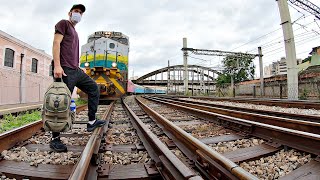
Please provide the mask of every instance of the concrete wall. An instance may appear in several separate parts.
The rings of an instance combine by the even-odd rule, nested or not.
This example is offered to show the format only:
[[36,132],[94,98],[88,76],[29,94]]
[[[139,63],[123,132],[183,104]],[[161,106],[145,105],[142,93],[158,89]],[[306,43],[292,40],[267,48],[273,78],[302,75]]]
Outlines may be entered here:
[[[43,100],[43,96],[47,88],[52,82],[52,78],[49,74],[49,69],[52,57],[41,50],[35,48],[9,35],[2,31],[0,31],[0,105],[9,104],[20,103],[21,98],[21,103],[36,102]],[[14,63],[13,67],[4,66],[5,52],[5,48],[9,48],[15,51],[14,56]],[[38,61],[37,73],[31,72],[32,58],[36,58]],[[21,60],[21,56],[22,52],[24,55],[22,62],[22,73],[20,72]],[[22,86],[20,87],[20,77],[21,75]],[[20,88],[22,92],[20,98]]]

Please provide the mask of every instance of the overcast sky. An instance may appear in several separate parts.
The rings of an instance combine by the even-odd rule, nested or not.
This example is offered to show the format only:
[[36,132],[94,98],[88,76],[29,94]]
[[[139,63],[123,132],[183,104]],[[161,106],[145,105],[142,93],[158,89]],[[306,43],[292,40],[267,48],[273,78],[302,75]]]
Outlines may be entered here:
[[[51,55],[52,42],[55,24],[62,19],[68,19],[67,14],[73,4],[80,3],[84,4],[87,9],[81,21],[76,27],[80,40],[80,45],[85,43],[88,35],[96,31],[119,31],[129,36],[130,40],[129,71],[131,77],[134,69],[134,76],[140,76],[167,65],[169,59],[171,65],[182,64],[182,37],[188,37],[188,47],[208,49],[257,53],[257,47],[262,45],[264,66],[281,58],[279,57],[285,56],[280,19],[277,3],[275,0],[226,0],[222,1],[204,0],[121,0],[114,1],[106,0],[82,0],[78,1],[64,0],[0,0],[1,4],[0,19],[0,29],[13,36],[39,49],[43,49]],[[299,19],[293,26],[297,45],[297,58],[306,58],[312,47],[319,46],[320,21],[314,22],[315,17],[304,11],[290,7],[292,21]],[[203,65],[213,67],[219,66],[221,58],[190,55],[189,64]],[[319,6],[319,0],[308,0]],[[254,63],[258,66],[257,58]],[[191,57],[199,58],[204,60],[195,59]]]

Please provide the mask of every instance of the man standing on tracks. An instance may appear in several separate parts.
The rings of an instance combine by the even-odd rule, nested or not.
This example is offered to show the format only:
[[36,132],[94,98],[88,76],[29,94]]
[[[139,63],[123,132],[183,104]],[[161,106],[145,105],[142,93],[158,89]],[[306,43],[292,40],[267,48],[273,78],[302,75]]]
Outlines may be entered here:
[[[99,96],[100,96],[98,87],[94,80],[89,77],[86,73],[79,68],[79,40],[78,35],[75,29],[76,24],[80,22],[82,16],[86,9],[84,5],[80,4],[75,4],[77,5],[73,5],[68,14],[70,20],[62,20],[58,22],[55,26],[55,31],[53,43],[53,68],[54,78],[62,78],[64,83],[65,82],[71,93],[73,92],[75,85],[84,92],[88,94],[88,111],[89,121],[87,125],[87,131],[91,132],[98,127],[104,126],[106,122],[101,120],[97,120],[95,115],[97,111],[97,107],[99,102]],[[67,147],[61,142],[60,137],[60,133],[52,132],[52,139],[50,143],[50,147],[54,150],[59,152],[63,152],[67,151]]]

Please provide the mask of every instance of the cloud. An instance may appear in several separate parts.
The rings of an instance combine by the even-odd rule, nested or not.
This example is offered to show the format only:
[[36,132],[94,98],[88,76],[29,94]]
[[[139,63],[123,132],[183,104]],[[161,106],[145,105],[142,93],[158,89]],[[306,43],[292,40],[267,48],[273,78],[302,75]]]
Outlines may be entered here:
[[[117,1],[80,0],[76,3],[83,3],[87,9],[80,24],[76,26],[80,39],[80,44],[86,43],[87,36],[96,31],[106,30],[115,31],[120,31],[129,36],[130,40],[130,72],[133,68],[136,75],[140,76],[167,65],[169,59],[171,64],[182,64],[182,54],[181,50],[183,37],[188,37],[188,46],[195,48],[242,51],[254,50],[260,45],[277,37],[282,35],[282,30],[278,31],[276,35],[272,35],[244,46],[237,48],[247,42],[253,40],[262,35],[281,27],[278,7],[276,1],[256,0],[243,0],[239,1],[231,0],[218,1],[206,0],[201,1],[191,0],[179,0],[171,1],[167,0],[155,1],[142,0],[130,1],[121,0]],[[0,21],[2,30],[39,49],[43,49],[50,55],[54,29],[54,26],[59,20],[68,18],[67,14],[71,7],[76,2],[61,0],[52,1],[34,0],[12,0],[1,4]],[[292,8],[292,19],[296,19],[301,15]],[[196,64],[202,61],[193,59],[189,59],[189,64]],[[202,57],[200,58],[213,59],[213,57]],[[215,65],[219,58],[215,58]],[[315,4],[319,3],[314,0],[312,0]],[[208,62],[203,64],[208,65]]]

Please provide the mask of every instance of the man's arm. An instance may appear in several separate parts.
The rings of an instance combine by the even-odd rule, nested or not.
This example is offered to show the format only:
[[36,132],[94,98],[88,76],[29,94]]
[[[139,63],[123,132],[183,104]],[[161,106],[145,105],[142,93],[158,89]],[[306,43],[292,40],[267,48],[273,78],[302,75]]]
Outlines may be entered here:
[[54,77],[56,78],[60,78],[63,76],[61,75],[67,76],[64,72],[61,66],[60,61],[60,44],[64,36],[62,34],[56,33],[54,36],[52,52],[53,53],[54,65]]

